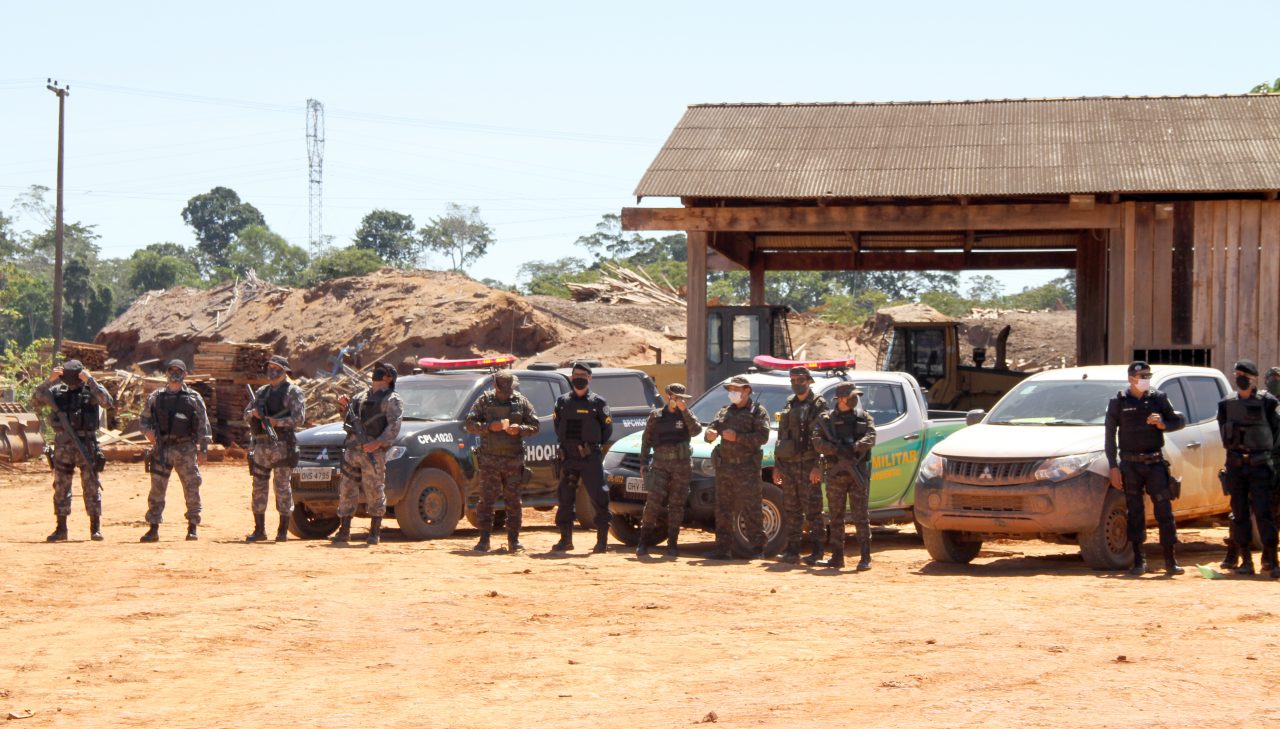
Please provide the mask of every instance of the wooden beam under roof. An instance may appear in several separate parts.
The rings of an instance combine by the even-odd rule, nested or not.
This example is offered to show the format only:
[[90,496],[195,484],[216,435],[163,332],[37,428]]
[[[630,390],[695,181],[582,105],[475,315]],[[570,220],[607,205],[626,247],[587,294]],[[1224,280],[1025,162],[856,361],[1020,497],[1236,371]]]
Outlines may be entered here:
[[1120,220],[1119,207],[1101,203],[1089,209],[1072,208],[1062,204],[1002,204],[998,205],[797,207],[789,206],[690,208],[622,208],[622,226],[624,230],[682,230],[690,232],[798,232],[819,233],[965,231],[1096,229],[1118,227]]
[[763,258],[764,269],[776,271],[785,270],[813,271],[834,270],[900,271],[919,270],[1011,270],[1034,269],[1075,269],[1077,252],[1073,249],[1048,251],[974,251],[967,254],[962,251],[861,251],[856,254],[852,251],[800,252],[759,252],[755,255]]

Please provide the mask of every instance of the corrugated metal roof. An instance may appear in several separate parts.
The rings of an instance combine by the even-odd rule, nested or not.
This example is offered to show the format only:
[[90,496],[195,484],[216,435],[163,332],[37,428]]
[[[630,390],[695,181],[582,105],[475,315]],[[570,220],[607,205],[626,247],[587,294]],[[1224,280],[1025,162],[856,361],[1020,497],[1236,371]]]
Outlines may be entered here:
[[828,104],[711,104],[690,106],[636,188],[637,197],[741,197],[752,198],[1002,196],[1089,193],[1211,192],[1280,189],[1280,95],[1253,94],[1209,97],[1120,97],[984,101]]

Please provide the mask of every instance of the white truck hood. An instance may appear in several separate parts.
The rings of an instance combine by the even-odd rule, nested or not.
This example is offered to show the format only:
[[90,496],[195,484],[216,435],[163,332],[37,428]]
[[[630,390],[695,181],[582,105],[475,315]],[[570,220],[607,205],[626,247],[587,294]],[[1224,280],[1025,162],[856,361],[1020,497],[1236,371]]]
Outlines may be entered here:
[[938,456],[968,459],[1010,459],[1029,460],[1081,454],[1103,450],[1104,443],[1104,428],[1100,426],[989,425],[984,423],[960,429],[934,447],[931,451]]

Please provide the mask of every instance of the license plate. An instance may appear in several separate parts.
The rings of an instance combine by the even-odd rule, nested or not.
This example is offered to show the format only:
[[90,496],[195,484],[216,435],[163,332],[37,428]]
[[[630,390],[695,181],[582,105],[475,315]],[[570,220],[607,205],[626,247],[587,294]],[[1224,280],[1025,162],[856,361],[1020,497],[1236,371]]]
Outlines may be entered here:
[[333,476],[334,469],[330,467],[308,467],[296,469],[298,473],[300,482],[329,482]]
[[643,478],[637,477],[627,477],[625,484],[625,491],[628,493],[645,494],[648,492]]

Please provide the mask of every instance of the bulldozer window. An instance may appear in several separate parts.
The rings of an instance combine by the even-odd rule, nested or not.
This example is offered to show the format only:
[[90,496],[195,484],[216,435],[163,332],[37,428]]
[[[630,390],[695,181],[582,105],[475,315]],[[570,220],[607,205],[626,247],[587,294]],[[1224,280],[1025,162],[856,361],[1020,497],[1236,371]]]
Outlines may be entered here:
[[722,319],[720,314],[716,313],[710,313],[707,319],[707,354],[708,362],[719,365],[722,361]]
[[761,328],[759,315],[750,314],[748,315],[735,315],[732,320],[733,354],[733,360],[741,362],[750,362],[756,355],[761,354]]

